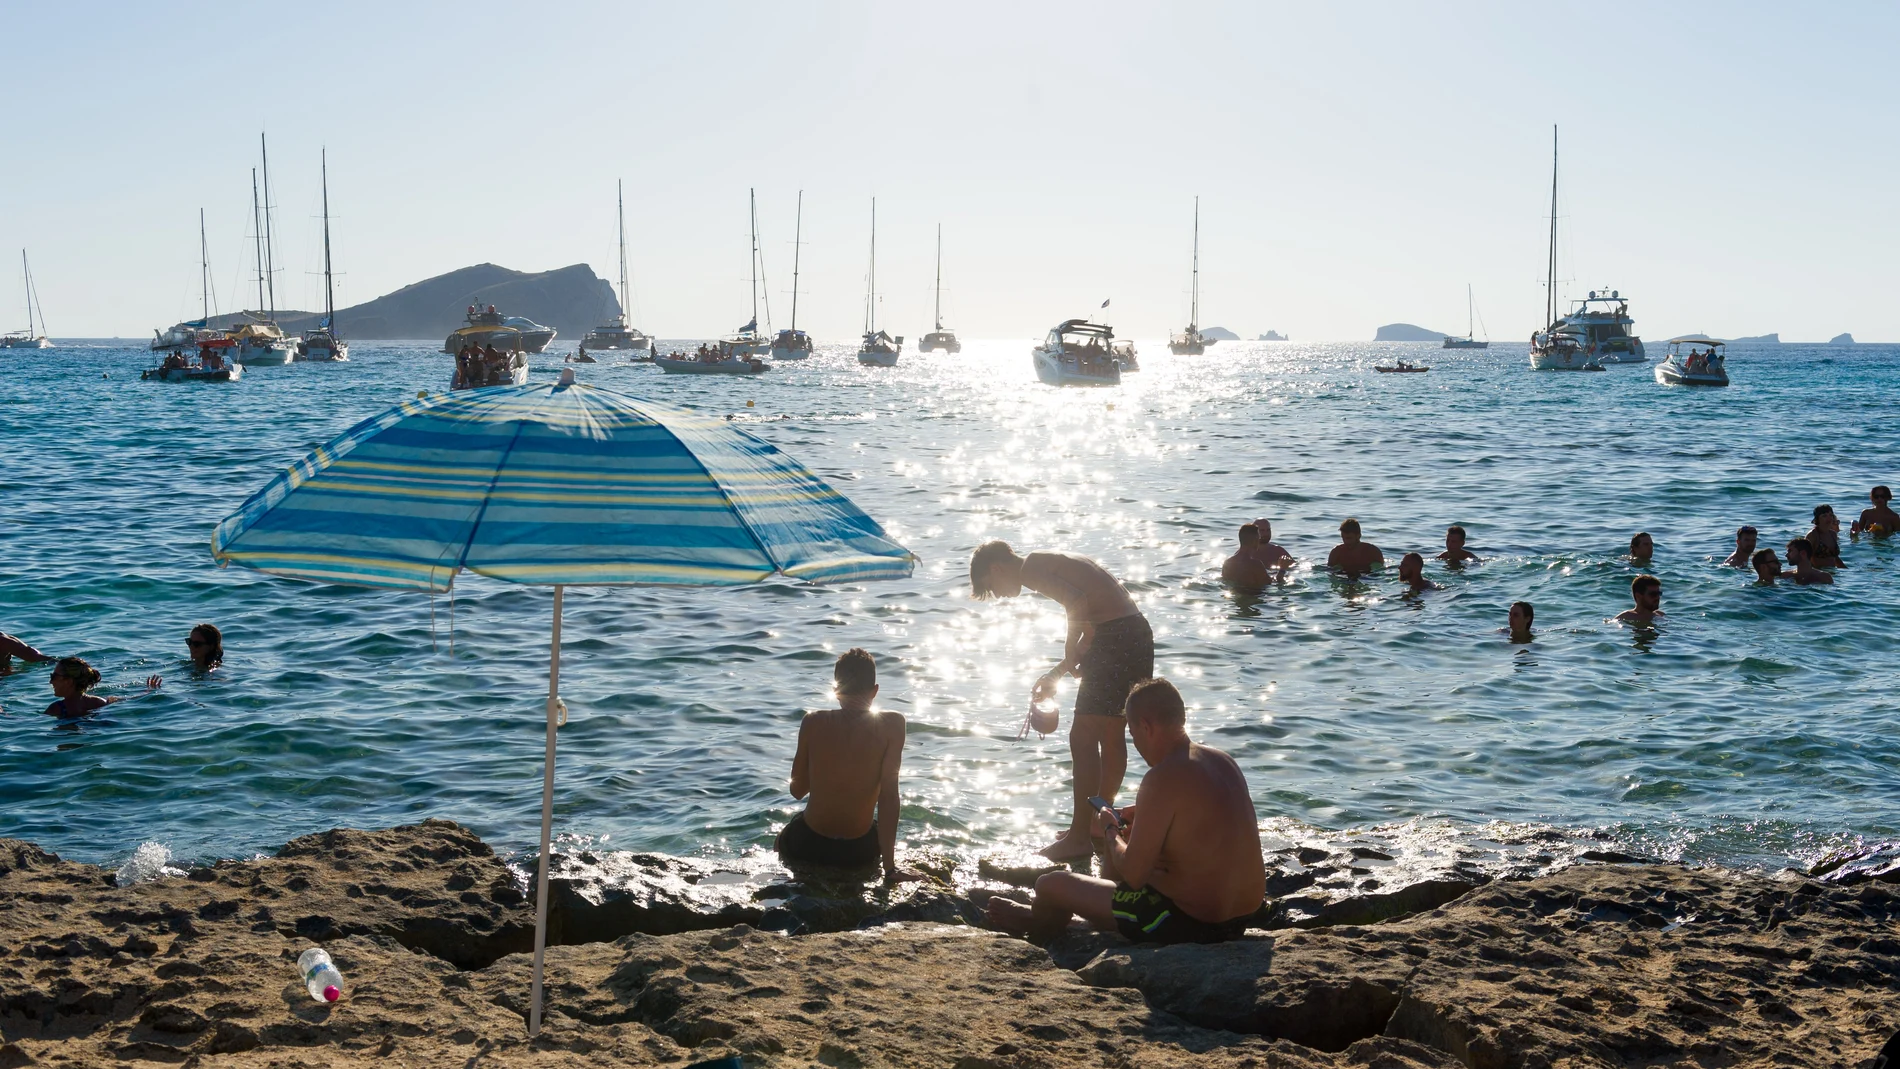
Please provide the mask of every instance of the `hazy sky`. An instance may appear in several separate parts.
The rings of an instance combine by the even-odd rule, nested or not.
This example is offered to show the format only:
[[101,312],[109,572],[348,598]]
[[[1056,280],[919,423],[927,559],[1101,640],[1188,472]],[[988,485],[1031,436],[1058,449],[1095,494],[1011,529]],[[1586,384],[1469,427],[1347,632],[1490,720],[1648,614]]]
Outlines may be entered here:
[[[947,319],[969,337],[1030,336],[1112,298],[1108,319],[1124,334],[1151,338],[1186,320],[1192,197],[1202,196],[1203,323],[1314,340],[1365,338],[1386,321],[1461,330],[1468,281],[1493,339],[1524,339],[1541,316],[1552,123],[1563,128],[1561,275],[1572,292],[1611,285],[1631,296],[1640,334],[1780,332],[1785,339],[1900,339],[1895,277],[1899,9],[1891,5],[1155,4],[601,4],[22,4],[10,6],[0,249],[28,248],[53,335],[144,335],[197,310],[198,208],[206,208],[220,306],[238,305],[259,131],[269,132],[281,232],[279,306],[319,304],[318,148],[328,145],[340,306],[482,260],[531,271],[581,262],[614,276],[613,182],[625,178],[639,326],[671,338],[727,332],[748,316],[746,191],[756,186],[776,324],[788,318],[795,195],[806,191],[801,324],[827,340],[853,336],[862,322],[870,197],[878,197],[882,324],[913,337],[929,327],[934,226],[944,225]],[[25,325],[20,286],[0,267],[0,330]]]

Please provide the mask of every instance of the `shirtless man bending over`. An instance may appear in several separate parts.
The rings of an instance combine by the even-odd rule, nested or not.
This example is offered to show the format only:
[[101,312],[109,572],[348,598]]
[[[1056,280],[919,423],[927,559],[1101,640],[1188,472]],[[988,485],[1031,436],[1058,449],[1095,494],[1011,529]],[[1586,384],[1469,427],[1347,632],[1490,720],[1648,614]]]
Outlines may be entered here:
[[1038,878],[1030,906],[997,896],[988,905],[990,922],[999,929],[1045,938],[1060,934],[1076,914],[1099,930],[1117,931],[1133,942],[1214,942],[1238,937],[1264,900],[1265,876],[1255,809],[1243,773],[1227,753],[1191,742],[1185,731],[1185,707],[1179,691],[1164,679],[1140,681],[1126,699],[1126,716],[1136,748],[1151,767],[1138,788],[1137,804],[1119,814],[1106,808],[1095,815],[1096,828],[1105,832],[1104,880],[1062,869]]
[[867,868],[881,860],[886,881],[917,880],[922,876],[896,867],[894,852],[899,808],[898,779],[906,725],[901,714],[872,708],[877,692],[875,661],[867,651],[855,647],[839,657],[834,667],[835,692],[840,709],[808,713],[802,721],[789,787],[794,799],[809,799],[805,811],[791,820],[778,836],[775,847],[787,866],[818,865],[842,868]]
[[1063,605],[1069,622],[1062,660],[1034,683],[1031,702],[1049,697],[1064,673],[1080,675],[1069,742],[1073,765],[1073,819],[1069,829],[1041,853],[1058,861],[1092,854],[1089,796],[1098,795],[1112,802],[1122,785],[1127,763],[1126,733],[1121,711],[1131,686],[1153,675],[1153,635],[1150,626],[1120,582],[1089,557],[1059,552],[1036,552],[1019,557],[1006,542],[992,541],[977,548],[970,562],[970,580],[975,598],[1017,597],[1026,587]]
[[1383,555],[1377,546],[1361,541],[1361,530],[1357,519],[1349,518],[1340,524],[1341,543],[1332,550],[1328,558],[1328,567],[1344,573],[1350,577],[1383,568],[1385,563]]

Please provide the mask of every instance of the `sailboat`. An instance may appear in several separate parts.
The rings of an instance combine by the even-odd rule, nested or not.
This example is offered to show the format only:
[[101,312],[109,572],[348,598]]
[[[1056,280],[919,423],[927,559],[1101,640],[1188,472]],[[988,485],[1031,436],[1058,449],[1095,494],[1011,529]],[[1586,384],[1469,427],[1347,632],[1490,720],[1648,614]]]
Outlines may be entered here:
[[1473,320],[1475,316],[1475,306],[1470,285],[1468,282],[1468,334],[1462,337],[1444,336],[1442,347],[1446,349],[1488,349],[1488,340],[1475,340],[1473,330]]
[[1169,343],[1170,351],[1176,355],[1201,355],[1209,343],[1198,329],[1198,195],[1195,199],[1192,271],[1192,288],[1190,321],[1182,333],[1171,336]]
[[181,321],[165,331],[154,330],[155,337],[149,348],[153,351],[181,352],[198,347],[204,340],[225,338],[225,332],[210,327],[208,246],[206,235],[204,210],[200,208],[201,236],[201,318],[196,321]]
[[580,344],[582,350],[622,350],[651,352],[652,339],[630,324],[631,309],[627,262],[627,247],[624,223],[624,193],[622,184],[617,180],[617,197],[619,256],[619,295],[620,312],[609,323],[596,327],[585,336]]
[[248,320],[229,333],[236,344],[235,362],[249,366],[276,366],[288,364],[293,360],[294,344],[282,334],[275,321],[274,286],[274,238],[268,174],[268,158],[264,135],[260,134],[260,145],[264,172],[262,200],[259,199],[257,171],[253,171],[253,198],[255,255],[258,268],[259,312],[246,313]]
[[[756,207],[756,190],[749,190],[751,230],[751,272],[752,318],[733,334],[721,340],[720,347],[728,356],[747,357],[765,354],[771,349],[771,338],[759,329],[759,307],[762,266],[759,246]],[[769,329],[769,297],[767,303],[767,323]]]
[[936,276],[934,314],[934,329],[923,337],[919,343],[919,352],[945,351],[951,353],[959,353],[961,349],[960,343],[953,330],[946,330],[943,326],[941,310],[941,261],[942,243],[941,224],[939,224],[937,238]]
[[1529,361],[1532,370],[1585,371],[1600,371],[1604,368],[1587,353],[1578,334],[1573,330],[1563,329],[1568,325],[1556,315],[1555,287],[1558,186],[1558,129],[1553,125],[1553,168],[1546,307],[1544,315],[1548,326],[1531,337]]
[[867,295],[865,329],[857,357],[860,364],[873,366],[890,367],[897,363],[903,340],[901,336],[894,338],[877,327],[875,198],[871,200],[871,233],[869,267],[867,278]]
[[[0,348],[48,349],[54,346],[45,334],[45,325],[43,319],[43,307],[39,307],[28,264],[27,253],[23,248],[22,253],[23,278],[26,296],[28,325],[24,331],[13,331],[0,335]],[[39,312],[38,329],[35,329],[35,313],[37,307]]]
[[800,360],[808,358],[812,352],[812,341],[808,334],[796,328],[796,317],[799,292],[800,264],[800,253],[802,249],[802,190],[799,190],[795,228],[793,288],[792,293],[791,320],[789,328],[778,332],[773,341],[770,355],[776,360]]
[[327,148],[321,155],[322,174],[323,235],[325,294],[325,314],[317,328],[303,332],[295,357],[300,360],[323,362],[348,361],[348,345],[336,335],[331,250],[327,201]]

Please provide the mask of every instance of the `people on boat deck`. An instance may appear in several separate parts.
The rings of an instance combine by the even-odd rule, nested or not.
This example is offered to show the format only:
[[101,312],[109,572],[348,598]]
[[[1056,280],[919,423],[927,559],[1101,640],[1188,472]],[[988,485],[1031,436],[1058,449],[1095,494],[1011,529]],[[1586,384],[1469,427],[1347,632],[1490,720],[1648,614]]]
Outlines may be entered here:
[[1650,560],[1654,551],[1654,544],[1651,535],[1646,532],[1639,532],[1631,538],[1629,545],[1629,557],[1632,562],[1646,562]]
[[1645,625],[1665,616],[1660,607],[1662,594],[1660,581],[1656,576],[1645,574],[1633,578],[1630,589],[1634,607],[1619,614],[1614,618],[1615,622]]
[[1507,629],[1512,643],[1527,643],[1533,640],[1534,607],[1527,601],[1513,602],[1509,608],[1507,618]]
[[1239,549],[1223,562],[1222,581],[1243,589],[1260,589],[1270,581],[1267,567],[1259,560],[1257,551],[1260,540],[1260,529],[1254,524],[1245,524],[1239,530]]
[[1782,576],[1781,563],[1771,548],[1763,548],[1754,552],[1749,560],[1759,585],[1775,585],[1777,578]]
[[1263,565],[1276,566],[1284,573],[1295,561],[1288,551],[1272,541],[1273,533],[1271,520],[1267,518],[1260,518],[1253,521],[1259,533],[1259,541],[1255,550],[1255,556]]
[[979,599],[1019,596],[1025,587],[1061,604],[1067,617],[1067,635],[1061,660],[1034,683],[1031,703],[1052,697],[1058,680],[1065,674],[1080,675],[1069,738],[1073,769],[1073,814],[1070,829],[1040,852],[1057,861],[1091,854],[1089,827],[1093,808],[1087,800],[1094,795],[1113,801],[1122,785],[1127,763],[1126,734],[1121,712],[1131,685],[1153,675],[1153,631],[1124,586],[1092,558],[1064,552],[1035,552],[1019,557],[1006,541],[990,541],[978,547],[970,561],[972,595]]
[[55,659],[10,634],[0,631],[0,677],[12,673],[12,659],[17,658],[26,663],[42,663]]
[[1745,525],[1737,529],[1735,537],[1735,551],[1723,561],[1724,566],[1740,568],[1750,567],[1756,552],[1758,533],[1755,527]]
[[1343,573],[1349,577],[1384,567],[1385,561],[1382,553],[1376,545],[1361,541],[1361,530],[1359,522],[1354,518],[1348,518],[1341,523],[1339,529],[1341,542],[1330,551],[1327,564],[1329,568]]
[[1443,589],[1440,585],[1424,577],[1424,561],[1422,555],[1416,552],[1408,552],[1402,556],[1398,569],[1398,579],[1406,584],[1410,593],[1417,593],[1425,591]]
[[1806,536],[1813,548],[1812,561],[1817,568],[1839,569],[1845,566],[1841,559],[1838,535],[1840,527],[1839,521],[1831,506],[1823,504],[1815,507],[1813,511],[1813,526]]
[[1879,536],[1890,535],[1900,528],[1900,513],[1896,513],[1889,505],[1893,495],[1886,485],[1876,485],[1870,492],[1871,507],[1863,511],[1850,529],[1850,535],[1868,534]]
[[1456,566],[1465,562],[1478,561],[1478,556],[1464,548],[1467,538],[1467,532],[1462,526],[1454,525],[1447,528],[1445,538],[1445,550],[1437,555],[1435,559],[1444,561],[1449,565]]
[[902,714],[873,708],[878,689],[874,657],[860,647],[842,654],[834,664],[834,692],[839,708],[807,713],[801,723],[788,789],[795,799],[807,800],[806,808],[783,828],[774,846],[787,866],[816,865],[841,868],[867,868],[881,861],[886,881],[920,880],[921,875],[896,866],[895,845],[900,806],[898,784],[906,727]]
[[1835,580],[1831,574],[1816,567],[1813,562],[1813,545],[1807,538],[1797,538],[1787,543],[1785,550],[1787,561],[1793,569],[1783,574],[1798,585],[1819,585],[1832,584]]
[[[44,714],[66,719],[73,719],[85,716],[106,706],[126,699],[122,696],[100,697],[88,693],[101,681],[100,673],[84,660],[77,657],[66,657],[58,660],[51,674],[50,683],[57,700],[47,707]],[[153,675],[146,680],[147,692],[158,689],[163,681],[159,676]]]
[[222,636],[219,628],[209,623],[199,623],[192,628],[186,641],[190,658],[196,672],[208,672],[221,666],[223,658]]
[[1062,934],[1074,914],[1101,931],[1117,931],[1132,942],[1207,943],[1238,938],[1261,906],[1265,890],[1265,870],[1255,808],[1244,774],[1229,754],[1191,741],[1186,731],[1186,709],[1180,692],[1164,678],[1139,681],[1125,699],[1125,714],[1134,746],[1151,768],[1139,785],[1136,804],[1118,812],[1108,806],[1092,813],[1092,827],[1104,837],[1103,879],[1063,869],[1039,877],[1028,905],[998,895],[989,900],[988,917],[995,928],[1045,938]]

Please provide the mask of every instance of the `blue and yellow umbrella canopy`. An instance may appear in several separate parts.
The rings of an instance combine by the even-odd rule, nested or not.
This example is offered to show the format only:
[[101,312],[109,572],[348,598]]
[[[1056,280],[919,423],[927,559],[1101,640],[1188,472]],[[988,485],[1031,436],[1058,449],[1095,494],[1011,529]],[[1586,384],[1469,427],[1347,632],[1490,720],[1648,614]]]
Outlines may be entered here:
[[908,577],[914,558],[850,500],[770,444],[717,418],[576,383],[466,390],[414,400],[363,422],[286,470],[218,525],[212,555],[275,575],[321,582],[442,592],[462,569],[510,582],[540,585],[728,585],[754,582],[779,574],[815,583]]

